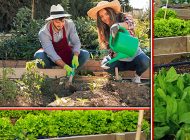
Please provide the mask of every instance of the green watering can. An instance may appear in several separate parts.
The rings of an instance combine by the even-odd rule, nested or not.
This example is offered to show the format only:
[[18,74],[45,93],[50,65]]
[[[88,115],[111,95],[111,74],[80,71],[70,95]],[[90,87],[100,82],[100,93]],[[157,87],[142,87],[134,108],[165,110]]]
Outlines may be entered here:
[[117,33],[115,38],[113,39],[114,38],[110,35],[109,43],[110,47],[113,51],[117,53],[117,56],[109,61],[108,63],[110,64],[120,59],[132,57],[137,53],[137,51],[139,44],[139,40],[136,38],[130,35],[129,31],[127,30],[123,27],[119,26],[119,29]]

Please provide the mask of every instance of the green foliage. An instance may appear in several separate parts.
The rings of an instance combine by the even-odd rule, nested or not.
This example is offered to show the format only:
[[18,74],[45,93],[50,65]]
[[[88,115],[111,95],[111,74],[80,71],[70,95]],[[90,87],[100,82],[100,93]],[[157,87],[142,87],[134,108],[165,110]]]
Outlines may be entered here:
[[11,38],[3,41],[0,45],[0,49],[2,50],[0,53],[0,59],[23,59],[28,60],[32,59],[35,52],[39,47],[40,49],[40,43],[38,37],[38,33],[44,22],[43,20],[32,20],[31,17],[31,10],[26,7],[20,9],[19,10],[15,18],[14,19],[14,25],[13,30],[14,28],[13,34]]
[[148,35],[150,29],[150,25],[149,20],[142,21],[138,20],[134,22],[136,23],[135,30],[135,36],[139,39],[141,47],[142,48],[150,48],[150,39],[149,39],[150,37]]
[[92,1],[93,0],[70,0],[68,5],[69,9],[68,13],[69,12],[72,16],[74,20],[75,19],[78,17],[82,17],[83,15],[83,17],[87,15],[87,11],[92,7],[95,6]]
[[20,80],[17,80],[17,82],[20,86],[19,85],[20,89],[20,92],[23,93],[29,94],[33,96],[43,93],[41,92],[41,88],[45,82],[45,78],[47,77],[37,71],[37,64],[39,63],[43,66],[44,66],[44,62],[41,60],[37,59],[26,63],[26,71],[27,69],[26,73],[24,73]]
[[154,117],[155,135],[155,139],[160,139],[164,137],[165,138],[168,136],[175,136],[176,140],[183,140],[189,136],[190,134],[190,117],[189,119],[190,113],[190,81],[190,74],[185,74],[181,75],[176,73],[176,71],[173,67],[168,70],[167,72],[164,68],[159,73],[155,75],[154,91],[155,115],[154,113],[155,119]]
[[94,91],[98,86],[99,85],[95,82],[90,82],[92,83],[88,83],[90,90],[90,91]]
[[44,110],[38,110],[40,111],[36,110],[1,110],[0,113],[0,118],[4,117],[11,118],[18,118],[22,117],[22,118],[26,117],[27,114],[31,114],[35,115],[42,114],[47,114],[47,115],[52,112]]
[[14,128],[13,130],[13,125],[11,123],[9,118],[0,118],[0,135],[1,139],[8,140],[13,140],[15,137],[13,132]]
[[164,19],[165,12],[166,12],[166,16],[165,19],[173,18],[177,18],[177,14],[175,10],[163,8],[161,8],[156,12],[154,20]]
[[182,36],[190,34],[190,23],[189,21],[185,21],[180,19],[173,19],[171,18],[167,20],[163,19],[158,20],[154,20],[154,36],[157,37],[161,37],[178,36]]
[[14,81],[9,79],[8,76],[8,74],[14,74],[14,73],[13,69],[9,68],[3,68],[2,71],[2,79],[0,79],[0,98],[4,100],[10,99],[14,99],[16,96],[18,91],[17,89],[17,85]]
[[75,22],[77,31],[80,38],[81,44],[87,49],[96,49],[96,48],[98,45],[98,35],[96,29],[96,25],[95,21],[92,20],[86,17],[87,18],[83,17],[79,17],[73,22]]
[[[11,133],[15,135],[15,139],[31,139],[57,137],[77,135],[100,134],[104,133],[127,132],[136,131],[138,118],[138,112],[132,111],[119,111],[115,112],[109,111],[104,111],[98,110],[100,111],[44,111],[46,112],[38,111],[31,111],[26,115],[24,115],[18,119],[13,127],[14,132]],[[149,125],[147,121],[143,120],[142,130],[149,129]],[[9,132],[4,129],[3,128],[2,133]],[[4,128],[7,125],[2,124]],[[9,127],[9,131],[12,129]],[[33,112],[37,112],[36,114]]]

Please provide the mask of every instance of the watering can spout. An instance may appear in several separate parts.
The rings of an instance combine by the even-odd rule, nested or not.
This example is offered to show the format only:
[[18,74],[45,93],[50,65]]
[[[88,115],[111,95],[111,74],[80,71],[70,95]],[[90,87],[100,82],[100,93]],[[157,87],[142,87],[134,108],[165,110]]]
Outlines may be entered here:
[[117,56],[112,59],[108,62],[110,64],[120,59],[127,58],[128,56],[126,54],[118,53]]

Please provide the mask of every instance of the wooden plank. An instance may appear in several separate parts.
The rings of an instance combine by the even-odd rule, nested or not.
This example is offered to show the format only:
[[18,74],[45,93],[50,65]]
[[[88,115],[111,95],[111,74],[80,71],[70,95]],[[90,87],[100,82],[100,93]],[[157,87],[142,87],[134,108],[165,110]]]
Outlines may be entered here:
[[0,60],[0,67],[5,67],[18,68],[24,68],[26,64],[27,61],[25,60]]
[[[127,139],[125,140],[135,140],[136,132],[129,132],[125,134],[125,136]],[[144,133],[142,131],[140,140],[146,140],[146,137]]]
[[[100,134],[98,135],[93,135],[79,136],[65,137],[59,138],[55,138],[45,139],[48,140],[115,140],[115,135],[113,134]],[[44,138],[43,140],[45,140]]]
[[154,64],[158,64],[156,65],[162,64],[166,64],[171,62],[175,59],[180,58],[183,56],[185,56],[190,55],[190,52],[181,52],[179,53],[175,53],[167,54],[155,55],[154,58]]
[[[129,78],[130,79],[134,77],[135,73],[135,71],[127,71],[123,72],[119,72],[119,75],[120,73],[122,77]],[[148,68],[141,76],[141,78],[146,79],[150,79],[151,78],[150,75],[150,68]]]
[[126,138],[125,139],[125,134],[123,133],[119,133],[117,134],[116,135],[116,139],[114,140],[125,140]]
[[101,65],[101,61],[95,60],[88,60],[84,66],[96,66],[94,67],[99,66]]
[[154,39],[154,55],[168,54],[172,53],[187,52],[187,37],[179,36],[181,37],[172,37],[158,38]]
[[[64,76],[66,76],[66,71],[63,69],[37,69],[38,72],[44,74],[44,75],[48,75],[48,77],[53,78],[60,78]],[[16,79],[21,78],[21,77],[26,71],[26,69],[24,68],[11,68],[14,70],[15,74],[16,75],[8,75],[9,78]],[[2,76],[2,70],[4,69],[0,68],[0,79]]]
[[190,9],[174,9],[176,8],[172,9],[173,10],[177,11],[176,12],[178,17],[182,19],[187,19],[185,20],[190,19]]
[[[121,138],[122,135],[122,138],[126,138],[123,140],[134,140],[135,138],[136,132],[126,132],[124,133],[119,133],[121,134],[116,133],[112,134],[100,134],[94,135],[78,136],[64,137],[58,138],[54,138],[42,139],[38,139],[41,140],[118,140],[115,138]],[[140,140],[146,140],[146,137],[144,133],[142,131]]]
[[187,36],[187,52],[190,52],[190,36]]

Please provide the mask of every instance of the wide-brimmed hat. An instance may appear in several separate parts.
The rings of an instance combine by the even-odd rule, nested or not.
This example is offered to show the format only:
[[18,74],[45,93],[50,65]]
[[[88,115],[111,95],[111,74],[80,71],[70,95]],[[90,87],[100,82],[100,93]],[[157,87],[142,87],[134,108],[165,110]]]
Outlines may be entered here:
[[70,17],[71,15],[66,13],[64,10],[64,9],[59,3],[56,7],[56,5],[52,5],[50,11],[50,17],[49,17],[45,20],[50,20],[63,17]]
[[110,2],[106,1],[102,1],[97,4],[97,6],[92,8],[87,12],[88,16],[95,20],[97,19],[97,15],[98,11],[99,11],[105,8],[111,8],[117,13],[119,13],[121,11],[121,7],[119,1],[117,0],[115,0]]

